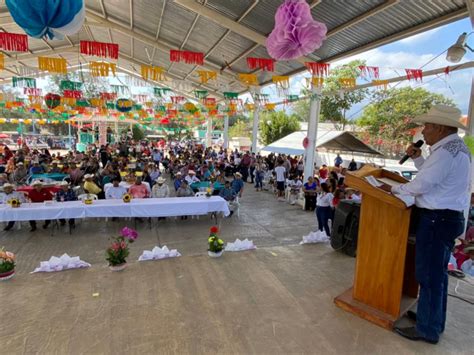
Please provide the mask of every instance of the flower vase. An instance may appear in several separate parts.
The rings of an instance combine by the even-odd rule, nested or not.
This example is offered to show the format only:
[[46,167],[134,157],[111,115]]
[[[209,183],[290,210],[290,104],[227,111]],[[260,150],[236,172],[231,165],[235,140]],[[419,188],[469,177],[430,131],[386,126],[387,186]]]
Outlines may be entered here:
[[11,279],[15,274],[15,270],[10,270],[12,271],[4,272],[5,273],[0,273],[0,281],[5,281]]
[[219,251],[221,252],[216,252],[208,251],[208,255],[213,258],[216,258],[221,257],[224,251],[224,250]]
[[115,265],[109,265],[109,269],[114,272],[122,271],[127,267],[127,263],[121,263],[123,264]]

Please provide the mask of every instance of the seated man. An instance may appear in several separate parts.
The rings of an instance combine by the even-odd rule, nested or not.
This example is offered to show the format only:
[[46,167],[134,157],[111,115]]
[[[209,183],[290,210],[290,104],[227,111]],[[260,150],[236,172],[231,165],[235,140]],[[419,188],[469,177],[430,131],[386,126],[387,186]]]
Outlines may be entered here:
[[182,174],[181,172],[177,172],[175,175],[174,184],[175,191],[177,191],[181,185],[182,183]]
[[[72,201],[76,201],[77,199],[75,192],[71,189],[69,183],[65,181],[60,182],[61,190],[56,193],[56,200],[59,202]],[[73,228],[75,227],[75,220],[70,218],[68,222],[72,229]],[[66,222],[65,219],[59,219],[61,226],[64,226]]]
[[[23,194],[14,190],[14,185],[7,183],[3,185],[3,193],[0,193],[0,204],[8,204],[11,199],[18,199],[21,203],[25,202],[25,199]],[[6,227],[5,225],[4,231],[8,231],[12,229],[14,225],[15,221],[8,221]]]
[[[32,185],[34,189],[30,191],[28,195],[32,203],[41,203],[45,201],[49,201],[53,199],[52,193],[45,189],[43,189],[43,185],[42,182],[38,181],[34,181]],[[32,220],[29,221],[31,228],[30,232],[32,232],[36,231],[36,221]],[[43,229],[47,228],[51,222],[50,220],[45,220],[44,222]]]
[[241,199],[244,188],[244,183],[242,179],[242,174],[238,172],[235,175],[235,179],[233,180],[231,185],[234,192],[235,192]]
[[98,195],[102,192],[102,189],[93,181],[94,177],[94,175],[92,174],[88,174],[84,175],[84,191],[85,189],[87,193]]
[[179,197],[189,197],[194,196],[194,193],[186,180],[183,180],[180,187],[178,189],[176,193],[176,196]]
[[61,169],[58,167],[58,163],[55,161],[53,161],[52,164],[51,168],[49,169],[49,173],[61,173]]
[[159,177],[156,182],[158,183],[154,185],[154,186],[152,190],[152,197],[155,198],[166,198],[170,196],[169,186],[165,184],[166,179]]
[[226,200],[228,202],[230,210],[230,218],[234,212],[235,207],[237,207],[236,196],[237,198],[237,193],[233,190],[229,181],[226,181],[223,189],[220,190],[219,196]]
[[200,182],[200,180],[195,176],[196,174],[193,170],[189,170],[188,173],[188,174],[185,178],[185,179],[188,183],[189,186],[195,182]]
[[148,190],[146,185],[142,183],[142,177],[138,176],[137,176],[134,184],[130,187],[128,191],[132,196],[134,198],[139,198],[137,199],[144,198],[149,198],[150,194]]
[[33,165],[30,169],[29,172],[30,175],[35,174],[40,174],[44,173],[44,169],[43,168],[39,163],[38,161],[34,161]]
[[106,199],[122,199],[125,194],[127,193],[127,189],[125,187],[121,186],[120,185],[121,180],[119,177],[115,176],[112,180],[112,186],[108,187],[106,190]]

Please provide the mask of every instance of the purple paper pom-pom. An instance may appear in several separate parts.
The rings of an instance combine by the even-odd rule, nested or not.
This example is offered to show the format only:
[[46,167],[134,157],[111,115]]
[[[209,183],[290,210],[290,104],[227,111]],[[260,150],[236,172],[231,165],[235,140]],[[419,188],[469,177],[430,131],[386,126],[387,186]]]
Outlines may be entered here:
[[275,28],[269,36],[266,43],[267,50],[271,57],[277,60],[288,60],[298,58],[306,55],[321,47],[327,32],[327,28],[325,24],[313,20],[310,7],[305,0],[287,0],[279,7],[275,16]]

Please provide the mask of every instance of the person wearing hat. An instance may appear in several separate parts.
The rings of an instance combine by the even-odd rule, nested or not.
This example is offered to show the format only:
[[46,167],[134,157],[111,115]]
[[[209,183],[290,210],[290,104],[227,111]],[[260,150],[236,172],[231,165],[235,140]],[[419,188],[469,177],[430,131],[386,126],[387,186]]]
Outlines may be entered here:
[[196,182],[200,182],[200,181],[196,176],[196,174],[194,170],[190,170],[189,169],[188,174],[185,178],[186,182],[187,180],[189,187],[192,184]]
[[53,161],[50,170],[49,168],[49,173],[61,173],[61,168],[58,167],[58,163],[57,161]]
[[152,193],[152,197],[155,198],[166,198],[170,196],[170,193],[169,186],[165,184],[166,179],[162,178],[164,177],[160,177],[156,180],[156,184],[153,186]]
[[84,177],[84,191],[85,189],[87,193],[98,195],[102,192],[102,189],[93,181],[94,177],[94,175],[92,174],[85,174]]
[[40,162],[35,160],[33,163],[33,166],[30,168],[29,173],[31,175],[36,174],[40,174],[44,173],[44,169],[43,168],[39,163]]
[[174,184],[175,191],[177,191],[181,185],[183,180],[182,178],[182,174],[181,172],[177,172],[175,175]]
[[425,114],[414,119],[414,121],[424,124],[423,133],[426,144],[430,146],[430,154],[426,159],[421,156],[421,150],[412,145],[407,148],[407,155],[411,157],[419,171],[414,180],[402,185],[392,187],[385,184],[380,187],[384,190],[396,194],[407,194],[415,197],[415,201],[420,213],[416,234],[416,258],[415,262],[416,278],[420,285],[417,313],[407,314],[416,320],[416,327],[402,328],[394,328],[400,335],[411,340],[421,340],[431,343],[437,343],[445,328],[448,280],[447,273],[448,262],[457,237],[464,232],[464,211],[470,207],[471,155],[467,147],[458,135],[458,129],[467,129],[460,123],[461,113],[459,109],[445,105],[435,105]]
[[231,184],[231,186],[236,195],[240,198],[241,198],[243,193],[244,187],[244,183],[242,179],[242,175],[240,172],[236,172],[238,173],[235,173],[235,177]]
[[[42,182],[38,180],[32,182],[33,190],[29,191],[28,195],[32,203],[43,203],[44,201],[48,201],[52,200],[53,196],[52,196],[51,192],[43,188]],[[30,232],[34,232],[36,229],[36,221],[32,220],[29,221],[31,228]],[[47,228],[51,222],[49,219],[44,221],[43,229]]]
[[25,181],[28,175],[28,171],[25,167],[23,162],[17,162],[16,167],[10,177],[12,182],[18,185],[23,184],[24,184]]
[[[66,181],[61,181],[59,185],[60,185],[61,189],[56,194],[56,199],[58,202],[75,201],[77,200],[77,197],[74,191],[70,188],[70,184]],[[73,229],[75,226],[75,220],[73,219],[69,219],[68,223]],[[65,219],[59,219],[61,226],[64,226],[66,222]]]
[[[0,204],[6,204],[12,199],[17,199],[21,202],[23,203],[25,202],[25,198],[23,193],[18,192],[14,190],[14,185],[13,185],[9,183],[5,183],[3,186],[3,193],[0,193]],[[12,229],[15,223],[14,221],[9,221],[6,225],[3,230],[8,231]]]

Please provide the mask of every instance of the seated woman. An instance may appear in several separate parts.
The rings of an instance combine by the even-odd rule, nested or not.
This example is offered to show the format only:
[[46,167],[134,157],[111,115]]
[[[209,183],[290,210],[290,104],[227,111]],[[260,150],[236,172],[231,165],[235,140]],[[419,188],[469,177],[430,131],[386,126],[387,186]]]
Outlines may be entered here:
[[289,202],[291,205],[295,205],[299,194],[303,186],[302,182],[297,175],[290,177],[288,184],[288,186],[290,189]]
[[303,191],[305,195],[305,208],[303,208],[307,211],[313,211],[316,207],[316,196],[318,184],[317,183],[311,175],[308,179],[308,182],[303,185]]

